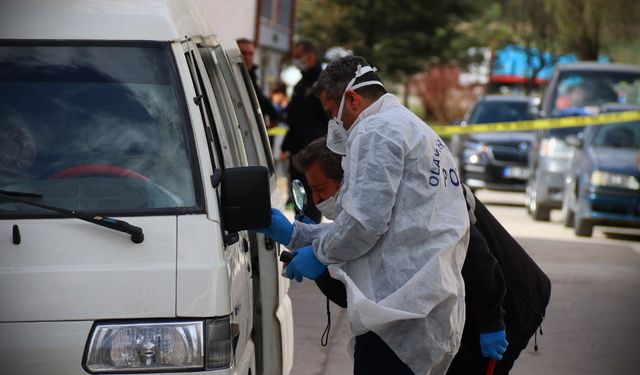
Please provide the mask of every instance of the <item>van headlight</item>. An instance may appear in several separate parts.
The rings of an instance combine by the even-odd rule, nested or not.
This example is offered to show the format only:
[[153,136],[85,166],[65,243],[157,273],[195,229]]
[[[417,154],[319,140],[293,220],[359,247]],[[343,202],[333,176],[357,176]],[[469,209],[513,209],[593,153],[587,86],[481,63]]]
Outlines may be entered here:
[[124,373],[180,371],[199,371],[231,367],[232,361],[232,326],[229,316],[223,318],[191,321],[145,322],[102,324],[95,325],[86,348],[84,366],[89,373]]
[[603,171],[595,170],[591,175],[590,181],[592,185],[613,187],[629,189],[634,190],[640,190],[640,184],[635,176],[613,173]]

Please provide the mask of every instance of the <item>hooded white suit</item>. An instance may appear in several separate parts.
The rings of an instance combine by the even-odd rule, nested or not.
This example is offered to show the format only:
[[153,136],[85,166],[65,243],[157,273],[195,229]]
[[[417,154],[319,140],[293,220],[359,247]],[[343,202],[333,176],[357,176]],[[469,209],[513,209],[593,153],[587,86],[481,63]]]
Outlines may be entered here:
[[335,222],[312,226],[295,221],[292,241],[288,247],[293,248],[312,242],[315,256],[328,266],[331,275],[345,284],[347,292],[347,311],[354,336],[372,331],[379,335],[415,374],[444,374],[459,347],[465,318],[464,283],[460,272],[466,252],[469,236],[469,220],[460,180],[451,154],[440,138],[420,119],[400,104],[395,96],[387,93],[363,111],[348,132],[347,152],[343,161],[344,177],[337,201]]

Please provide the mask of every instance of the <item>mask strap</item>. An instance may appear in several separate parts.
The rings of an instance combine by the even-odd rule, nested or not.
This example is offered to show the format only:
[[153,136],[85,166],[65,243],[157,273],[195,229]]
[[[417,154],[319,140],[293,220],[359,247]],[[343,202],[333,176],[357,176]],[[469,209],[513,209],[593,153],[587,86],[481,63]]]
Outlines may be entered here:
[[356,80],[360,77],[370,72],[376,72],[377,68],[369,66],[362,67],[361,65],[358,65],[355,74],[354,78],[351,79],[345,89],[342,95],[338,112],[337,118],[340,122],[342,119],[342,113],[343,111],[345,94],[347,90],[352,89],[354,90],[358,88],[370,85],[376,84],[384,87],[381,81],[367,81],[363,82],[353,85]]
[[351,87],[352,90],[355,90],[362,87],[372,85],[379,85],[383,87],[384,87],[383,83],[379,81],[366,81],[357,84]]

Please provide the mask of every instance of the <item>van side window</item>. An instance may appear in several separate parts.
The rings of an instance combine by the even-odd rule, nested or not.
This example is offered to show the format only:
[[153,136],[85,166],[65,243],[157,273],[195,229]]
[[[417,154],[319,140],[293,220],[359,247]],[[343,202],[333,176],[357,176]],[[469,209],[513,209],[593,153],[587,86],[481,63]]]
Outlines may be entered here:
[[247,165],[246,155],[239,132],[238,119],[233,109],[233,105],[232,100],[229,96],[228,89],[229,84],[225,84],[221,76],[218,66],[212,55],[213,54],[206,52],[212,50],[208,47],[199,47],[194,52],[194,57],[202,63],[203,71],[200,72],[212,88],[212,92],[209,98],[212,100],[211,105],[216,105],[217,113],[220,117],[220,121],[216,121],[217,130],[223,134],[227,141],[235,147],[228,147],[228,151],[230,152],[233,159],[233,166],[242,166]]
[[195,59],[194,52],[188,50],[185,54],[193,84],[196,92],[196,100],[205,129],[209,146],[209,156],[214,167],[217,166],[224,168],[224,157],[222,151],[222,147],[223,141],[219,135],[214,131],[215,127],[215,121],[213,112],[210,103],[209,94]]
[[234,104],[234,109],[239,121],[239,126],[246,150],[251,164],[257,164],[265,166],[273,173],[274,167],[270,144],[268,138],[264,121],[251,80],[245,67],[243,62],[239,59],[236,61],[230,61],[232,55],[226,55],[222,45],[218,45],[214,50],[220,65],[220,70],[227,80],[236,84],[228,86],[231,97]]
[[267,166],[271,172],[275,172],[275,166],[272,155],[272,150],[264,121],[264,117],[260,111],[260,106],[257,98],[248,72],[243,64],[234,64],[233,67],[235,74],[240,74],[244,83],[244,87],[248,95],[251,99],[252,108],[256,118],[257,129],[261,141],[254,144],[262,146],[261,152],[264,153],[267,162]]

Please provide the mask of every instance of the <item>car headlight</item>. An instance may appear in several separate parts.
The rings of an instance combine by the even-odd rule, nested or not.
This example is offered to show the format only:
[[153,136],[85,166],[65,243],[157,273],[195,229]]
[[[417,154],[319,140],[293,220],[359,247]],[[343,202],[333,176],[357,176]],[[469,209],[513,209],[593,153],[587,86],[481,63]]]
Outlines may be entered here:
[[229,317],[216,319],[189,321],[151,322],[112,324],[99,324],[94,327],[86,348],[84,368],[91,373],[121,373],[183,371],[198,371],[231,367],[232,361],[232,325]]
[[640,184],[635,176],[613,173],[602,171],[595,170],[591,175],[590,181],[592,185],[601,186],[615,187],[636,190],[640,190]]
[[543,156],[555,158],[566,158],[570,157],[571,148],[564,142],[559,140],[555,138],[549,139],[542,139],[540,146],[540,155]]

